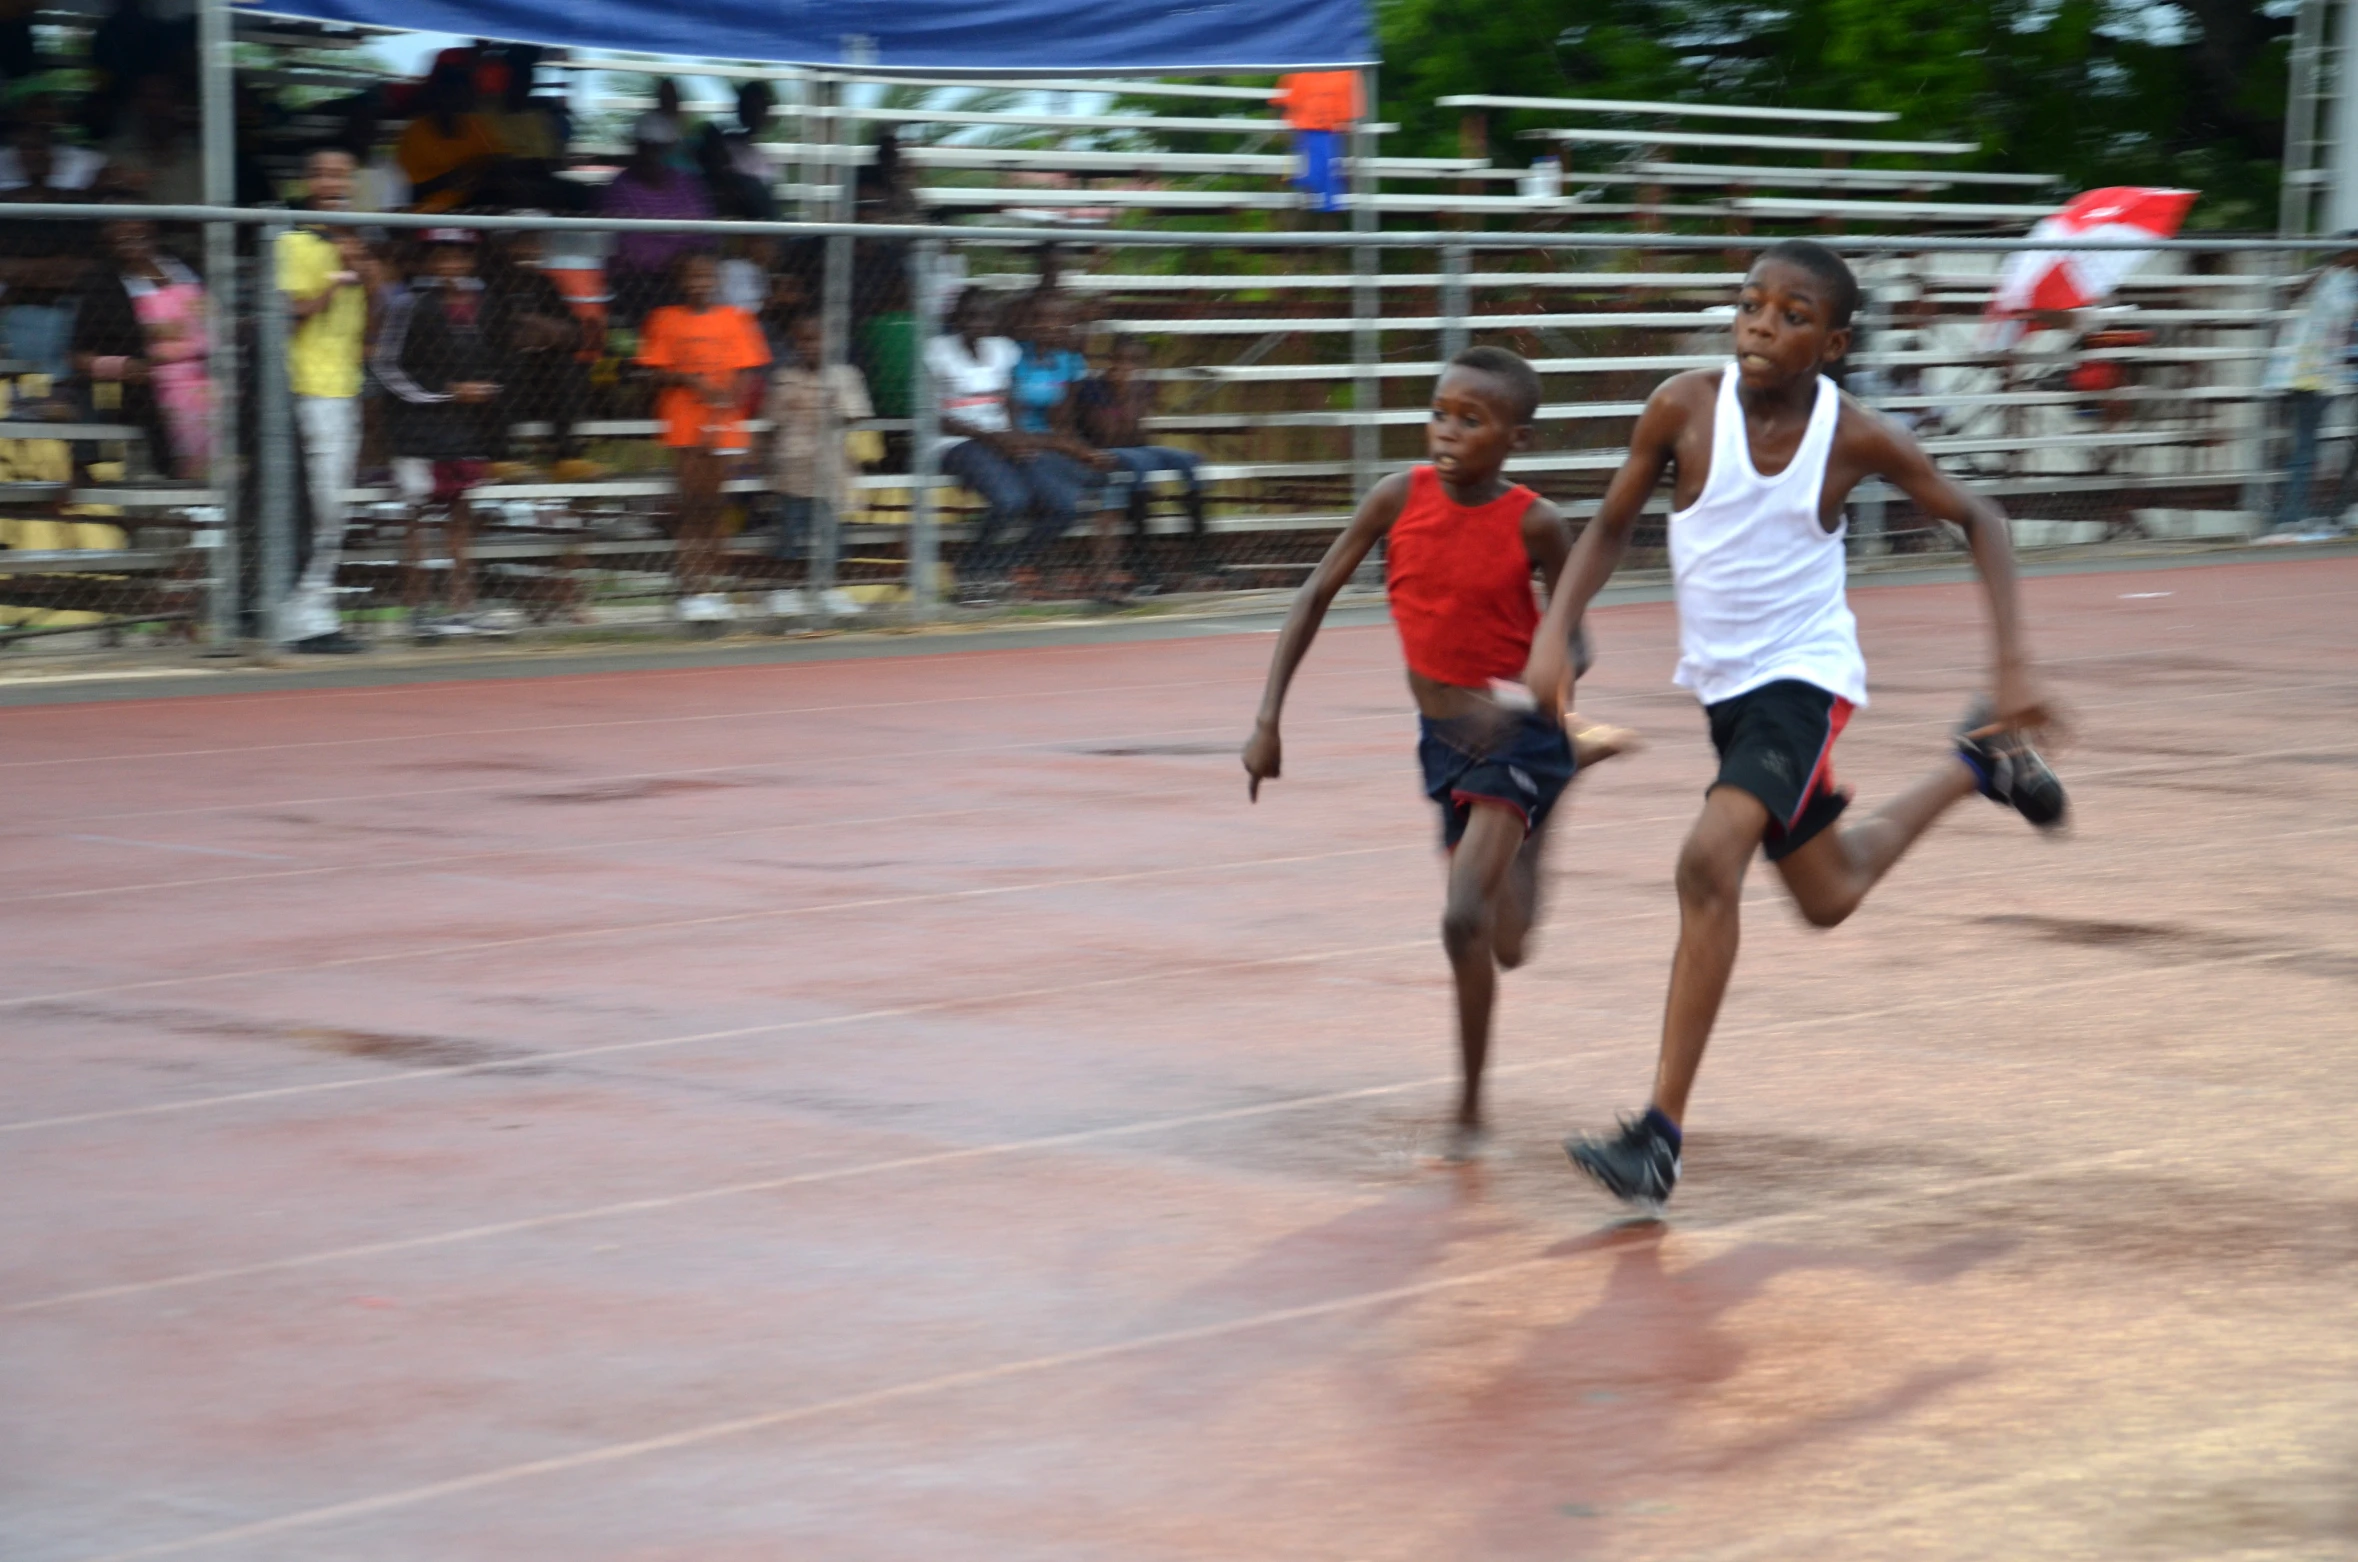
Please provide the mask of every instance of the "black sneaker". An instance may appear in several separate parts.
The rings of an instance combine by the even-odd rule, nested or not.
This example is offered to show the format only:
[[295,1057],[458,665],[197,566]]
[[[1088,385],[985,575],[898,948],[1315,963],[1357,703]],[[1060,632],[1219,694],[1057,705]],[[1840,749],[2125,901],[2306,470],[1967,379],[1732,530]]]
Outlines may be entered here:
[[1989,702],[1977,699],[1955,731],[1956,752],[1973,773],[1981,794],[2002,805],[2011,806],[2033,825],[2046,830],[2061,825],[2067,810],[2067,798],[2061,783],[2023,733],[2002,731],[1978,738],[1969,735],[1990,724]]
[[1563,1142],[1569,1160],[1611,1194],[1646,1213],[1658,1215],[1675,1188],[1680,1172],[1679,1152],[1669,1139],[1646,1115],[1622,1119],[1618,1136],[1606,1139],[1574,1135]]
[[365,643],[339,630],[305,638],[291,643],[288,649],[296,653],[315,655],[343,655],[363,653],[368,649]]

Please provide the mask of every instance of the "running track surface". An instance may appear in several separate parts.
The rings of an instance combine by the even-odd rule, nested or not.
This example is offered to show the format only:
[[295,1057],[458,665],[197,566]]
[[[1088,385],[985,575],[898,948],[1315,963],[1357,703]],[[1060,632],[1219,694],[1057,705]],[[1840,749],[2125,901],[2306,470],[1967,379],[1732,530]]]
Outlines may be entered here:
[[[1666,681],[1674,625],[1665,605],[1606,610],[1584,710],[1644,728],[1654,748],[1585,777],[1562,818],[1537,959],[1504,986],[1494,1162],[1463,1174],[1430,1163],[1451,1065],[1435,859],[1389,630],[1341,629],[1320,642],[1295,694],[1284,779],[1247,808],[1236,758],[1269,636],[0,711],[7,934],[0,946],[0,1553],[15,1562],[114,1557],[750,1562],[754,1559],[2226,1558],[2358,1556],[2358,1021],[2358,560],[2052,577],[2027,583],[2035,644],[2080,730],[2061,760],[2080,823],[2060,841],[1972,799],[1837,933],[1804,930],[1756,871],[1741,966],[1702,1086],[1673,1222],[1629,1227],[1566,1170],[1556,1139],[1641,1101],[1674,924],[1668,872],[1709,768],[1700,718]],[[1842,741],[1839,770],[1871,802],[1934,762],[1984,658],[1970,585],[1860,591],[1876,699]]]

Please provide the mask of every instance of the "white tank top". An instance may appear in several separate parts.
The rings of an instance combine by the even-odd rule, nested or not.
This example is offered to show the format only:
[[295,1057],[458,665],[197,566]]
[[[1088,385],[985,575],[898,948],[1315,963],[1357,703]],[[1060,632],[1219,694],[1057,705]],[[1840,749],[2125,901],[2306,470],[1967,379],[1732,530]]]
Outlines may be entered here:
[[1846,597],[1846,524],[1829,533],[1820,522],[1820,495],[1842,401],[1838,388],[1821,375],[1810,421],[1792,461],[1773,478],[1757,474],[1751,459],[1734,363],[1721,376],[1707,479],[1694,505],[1671,516],[1668,532],[1683,652],[1674,679],[1709,706],[1783,678],[1806,681],[1862,707],[1867,704],[1864,664]]

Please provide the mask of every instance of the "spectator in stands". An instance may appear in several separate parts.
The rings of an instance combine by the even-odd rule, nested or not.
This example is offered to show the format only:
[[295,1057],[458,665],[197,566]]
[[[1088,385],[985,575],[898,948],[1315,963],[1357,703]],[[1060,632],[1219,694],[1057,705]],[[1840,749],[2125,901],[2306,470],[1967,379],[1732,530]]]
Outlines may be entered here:
[[873,162],[855,171],[855,221],[900,224],[917,223],[924,219],[918,196],[902,153],[896,133],[888,126],[878,131]]
[[911,395],[918,344],[905,249],[895,245],[890,256],[878,258],[866,275],[854,281],[871,307],[857,318],[855,350],[867,376],[879,417],[902,419],[911,417]]
[[[56,381],[68,374],[76,299],[94,270],[92,232],[85,226],[65,223],[0,221],[0,355],[32,364]],[[86,200],[105,163],[102,156],[57,140],[57,100],[48,77],[12,84],[13,107],[20,113],[8,147],[0,152],[0,203]]]
[[678,261],[679,303],[658,308],[646,317],[638,363],[654,371],[663,441],[673,450],[679,497],[676,527],[679,617],[691,623],[716,623],[734,616],[731,602],[717,592],[722,486],[730,467],[749,448],[743,413],[761,393],[760,371],[769,365],[770,354],[753,317],[718,302],[719,269],[713,256],[696,252]]
[[504,152],[489,122],[478,110],[477,64],[473,50],[451,49],[440,55],[419,93],[416,115],[405,128],[396,145],[396,159],[409,182],[414,210],[441,213],[476,203],[485,186],[497,176]]
[[696,140],[697,162],[708,184],[718,213],[723,217],[769,221],[779,216],[774,189],[776,177],[771,155],[759,142],[775,104],[769,83],[754,79],[737,87],[735,110],[737,129],[724,131],[717,120],[705,122]]
[[[580,482],[605,475],[605,468],[584,459],[577,424],[589,411],[590,363],[584,360],[585,338],[577,313],[543,266],[543,240],[538,232],[518,231],[494,235],[486,275],[486,333],[504,373],[503,422],[551,425],[548,436],[534,436],[553,463],[548,475],[559,482]],[[504,477],[532,476],[532,467],[519,461]],[[506,436],[505,450],[512,458],[522,446],[512,432]]]
[[[297,652],[341,655],[363,648],[343,631],[334,588],[346,526],[345,493],[353,484],[361,434],[360,398],[370,297],[385,283],[384,270],[360,232],[352,227],[316,225],[295,229],[279,238],[275,259],[277,285],[295,322],[288,349],[288,371],[312,524],[308,555],[285,607],[280,637]],[[314,211],[349,211],[357,166],[351,153],[339,147],[312,151],[306,162],[306,207]]]
[[1113,340],[1104,371],[1081,386],[1082,424],[1086,436],[1118,465],[1111,475],[1109,509],[1126,510],[1133,534],[1142,540],[1147,536],[1148,482],[1155,471],[1179,472],[1195,563],[1201,565],[1207,534],[1204,498],[1199,475],[1200,457],[1192,452],[1152,442],[1144,421],[1155,412],[1159,386],[1149,377],[1150,356],[1142,339],[1124,333]]
[[1019,351],[1010,373],[1009,409],[1015,428],[1029,443],[1028,475],[1033,491],[1032,523],[1021,544],[1036,560],[1068,531],[1083,509],[1098,513],[1099,593],[1108,597],[1119,594],[1111,565],[1117,543],[1104,475],[1118,467],[1112,456],[1090,444],[1082,431],[1080,386],[1088,377],[1088,364],[1080,351],[1073,299],[1063,292],[1036,292],[1027,298],[1014,333]]
[[[678,120],[658,110],[642,115],[634,126],[632,157],[603,193],[599,214],[617,219],[708,220],[714,216],[711,200],[700,178],[672,167],[668,159],[678,146]],[[676,266],[686,254],[712,249],[711,241],[700,235],[637,231],[617,235],[609,275],[615,313],[624,323],[635,325],[667,297]]]
[[[817,313],[798,316],[789,330],[789,348],[771,379],[766,412],[772,426],[770,475],[780,501],[777,553],[782,559],[799,555],[814,566],[835,537],[834,526],[849,511],[854,455],[881,456],[881,442],[872,431],[845,432],[851,424],[874,416],[865,381],[859,370],[846,362],[823,368],[823,324]],[[772,612],[789,618],[817,611],[840,617],[858,611],[856,602],[830,586],[821,600],[813,600],[798,590],[773,595]],[[830,462],[828,440],[832,435],[838,455]],[[824,572],[813,566],[807,578],[815,580]]]
[[984,293],[972,288],[959,295],[948,316],[949,330],[926,345],[925,362],[937,401],[941,470],[981,498],[986,508],[960,584],[972,596],[987,592],[1006,565],[1005,545],[993,539],[1032,511],[1034,499],[1028,472],[1029,442],[1013,432],[1008,406],[1011,372],[1020,352],[1013,340],[991,333],[991,307]]
[[[411,283],[393,295],[372,358],[374,373],[392,396],[390,426],[396,482],[412,509],[406,542],[404,593],[414,637],[424,643],[481,633],[489,626],[474,614],[475,589],[468,549],[471,528],[470,491],[483,481],[497,438],[498,364],[483,327],[482,286],[476,274],[477,235],[469,229],[429,229]],[[426,613],[430,588],[423,558],[430,506],[442,509],[451,564],[446,613],[437,620]]]
[[202,204],[205,192],[201,152],[189,118],[189,107],[197,98],[185,80],[163,72],[151,72],[139,80],[133,91],[121,126],[105,145],[106,183],[113,189],[142,202],[167,205]]
[[578,183],[561,177],[567,129],[549,103],[533,96],[534,78],[541,51],[531,45],[511,44],[497,58],[483,61],[475,70],[479,113],[500,150],[497,178],[484,192],[496,204],[575,212],[586,209],[588,192]]
[[94,411],[116,414],[145,427],[159,466],[183,480],[203,481],[213,452],[212,389],[208,372],[205,292],[199,279],[182,264],[156,250],[154,224],[136,219],[106,222],[101,233],[111,264],[84,290],[74,315],[73,364],[90,385]]
[[[2309,515],[2320,430],[2329,401],[2350,388],[2347,352],[2354,320],[2358,320],[2358,244],[2335,255],[2307,285],[2298,312],[2267,368],[2267,388],[2285,393],[2291,441],[2274,530],[2278,536],[2306,536],[2313,530]],[[2337,235],[2346,245],[2358,240],[2358,229]],[[2333,529],[2337,514],[2319,532]]]

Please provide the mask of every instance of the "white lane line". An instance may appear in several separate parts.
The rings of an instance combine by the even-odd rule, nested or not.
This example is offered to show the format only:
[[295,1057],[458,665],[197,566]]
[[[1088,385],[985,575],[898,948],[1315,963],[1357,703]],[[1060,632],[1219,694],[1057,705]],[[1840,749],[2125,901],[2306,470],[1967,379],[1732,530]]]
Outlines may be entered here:
[[[88,1562],[136,1562],[355,1519],[530,1479],[603,1466],[826,1417],[852,1414],[914,1399],[1336,1315],[1495,1282],[1616,1251],[1611,1244],[1570,1254],[1545,1252],[1476,1270],[1195,1326],[1159,1331],[1085,1348],[1028,1357],[685,1427],[660,1435],[604,1444],[553,1457],[527,1461],[84,1559]],[[1786,1224],[1849,1220],[1861,1209],[1942,1200],[2023,1181],[2040,1181],[2136,1160],[2157,1153],[2149,1145],[2015,1171],[1964,1176],[1923,1187],[1848,1199],[1838,1208],[1807,1207],[1679,1230],[1688,1237],[1722,1240]]]
[[1193,874],[1256,869],[1430,849],[1430,842],[1406,843],[1220,862],[1206,862],[1118,873],[1033,881],[1019,884],[859,898],[813,904],[564,930],[408,950],[385,951],[321,961],[206,973],[2,998],[0,1009],[16,1009],[88,997],[470,955],[490,951],[627,934],[638,934],[926,904],[943,904],[1105,884],[1137,882]]
[[[159,842],[96,834],[67,834],[61,838],[81,842],[144,848],[174,853],[282,862],[296,860],[287,854],[249,851],[181,843]],[[12,897],[12,901],[17,900],[42,897]]]
[[[1043,1136],[899,1156],[424,1234],[43,1296],[0,1305],[0,1316],[187,1287],[240,1277],[296,1270],[356,1258],[433,1248],[501,1235],[682,1206],[724,1198],[944,1164],[1015,1155],[1439,1087],[1454,1083],[1455,1074],[1441,1075]],[[964,1007],[986,1006],[1033,997],[1266,967],[1298,965],[1433,948],[1434,939],[1414,940],[1203,967],[1195,970],[1123,977],[1025,993],[994,995],[814,1022],[750,1028],[751,1032],[779,1032]],[[1956,1006],[1954,994],[1827,1014],[1728,1025],[1716,1039],[1723,1045],[1761,1040],[1796,1031],[1821,1031]],[[2144,969],[2121,969],[2011,989],[2011,997],[2034,998],[2150,976]],[[1560,1069],[1596,1059],[1611,1047],[1593,1047],[1492,1067],[1492,1075],[1517,1076]],[[2235,963],[2259,963],[2296,957],[2299,952],[2244,956]],[[419,1073],[479,1072],[503,1065],[473,1065]],[[638,1047],[673,1044],[654,1040]]]
[[[246,745],[70,756],[0,762],[0,771],[43,769],[79,764],[127,765],[158,760],[440,742],[473,737],[509,738],[529,734],[637,728],[715,722],[744,722],[771,718],[834,713],[895,711],[937,706],[1104,695],[1113,696],[1176,689],[1202,689],[1207,679],[1195,679],[937,696],[915,699],[848,700],[825,704],[741,709],[706,713],[669,713],[662,715],[424,731]],[[1361,668],[1325,668],[1323,672],[1359,673]]]
[[[535,1064],[820,1026],[899,1017],[973,1004],[988,1004],[1079,990],[1103,984],[1090,982],[850,1014],[537,1053],[495,1061],[366,1075],[14,1121],[0,1121],[0,1134],[144,1117],[424,1079],[525,1068]],[[1631,818],[1586,819],[1556,826],[1559,841],[1578,833],[1664,822],[1689,817],[1682,813]],[[2238,838],[2234,845],[2303,839],[2358,830],[2357,822]],[[1785,897],[1774,881],[1763,876],[1748,881],[1743,894],[1746,908],[1785,904]],[[1960,871],[1943,876],[1946,884],[2020,876],[2018,865],[2002,864]],[[1615,924],[1669,920],[1676,908],[1668,903],[1614,917]],[[1570,868],[1559,857],[1550,872],[1562,877]],[[1115,982],[1156,979],[1152,976],[1106,979]],[[1234,968],[1222,963],[1201,968],[1208,972]],[[1399,948],[1424,947],[1414,941]]]
[[975,1007],[985,1007],[1164,980],[1429,947],[1437,941],[1429,939],[1361,946],[1297,955],[1265,957],[960,997],[846,1013],[522,1054],[512,1057],[359,1076],[1,1123],[0,1134],[57,1128],[424,1080],[535,1068],[548,1064],[696,1044],[855,1025]]

